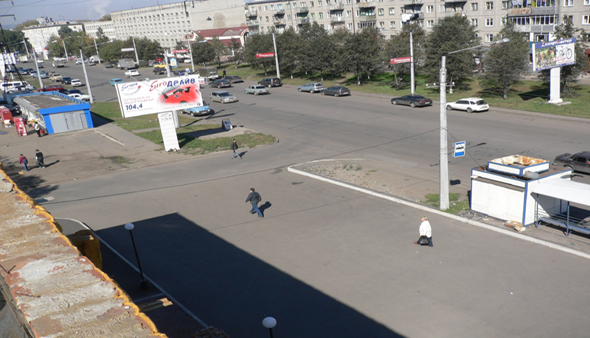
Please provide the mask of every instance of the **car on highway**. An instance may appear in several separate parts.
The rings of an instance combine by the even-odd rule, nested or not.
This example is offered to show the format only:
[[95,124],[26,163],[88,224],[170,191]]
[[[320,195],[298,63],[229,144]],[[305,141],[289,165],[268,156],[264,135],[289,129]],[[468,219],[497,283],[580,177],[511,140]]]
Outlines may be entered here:
[[155,75],[159,75],[166,74],[166,69],[161,67],[154,67],[153,72]]
[[231,87],[231,81],[223,78],[219,78],[221,79],[217,79],[209,83],[210,87],[219,88]]
[[90,100],[90,96],[88,95],[75,93],[73,94],[68,94],[69,97],[75,98],[82,101],[89,102]]
[[75,62],[76,65],[82,64],[84,62],[80,59],[77,59]]
[[42,60],[38,60],[37,63],[38,67],[40,68],[44,68],[44,61]]
[[431,99],[424,97],[420,95],[405,95],[401,97],[392,98],[391,100],[391,104],[396,105],[404,105],[412,107],[412,108],[417,107],[421,107],[428,106],[433,104],[433,101]]
[[162,103],[164,105],[180,105],[180,106],[192,104],[196,102],[201,98],[201,95],[198,84],[187,83],[171,89],[161,95]]
[[282,83],[280,78],[275,77],[271,77],[269,78],[265,78],[258,82],[258,84],[268,87],[275,87],[282,86]]
[[84,93],[77,89],[70,89],[69,91],[68,89],[66,95],[73,94],[82,94]]
[[351,95],[351,93],[349,89],[343,86],[333,86],[325,89],[321,91],[322,96],[323,95],[331,95],[337,97],[342,96]]
[[113,78],[115,79],[111,79],[109,83],[112,85],[110,86],[114,86],[119,83],[124,83],[124,80],[123,80],[119,78]]
[[179,76],[189,75],[193,73],[189,70],[177,70],[173,72],[174,75]]
[[126,72],[125,70],[125,75],[129,77],[130,76],[138,76],[140,75],[138,71],[136,70],[127,70]]
[[268,89],[265,87],[261,85],[250,85],[245,89],[245,93],[248,94],[252,94],[256,95],[263,94],[268,94],[270,93]]
[[196,107],[184,109],[182,111],[183,114],[188,114],[194,116],[199,116],[208,115],[212,113],[213,112],[208,104],[204,101],[203,102],[203,106]]
[[562,166],[570,168],[575,171],[590,174],[590,151],[583,151],[574,154],[568,153],[562,154],[557,156],[553,162],[553,164]]
[[226,76],[225,79],[229,80],[232,84],[235,83],[242,83],[244,82],[242,78],[239,76]]
[[114,65],[112,63],[108,62],[106,63],[105,64],[105,68],[114,68]]
[[71,85],[74,87],[83,86],[83,85],[80,79],[72,79],[71,81]]
[[40,71],[38,75],[41,79],[47,79],[49,77],[48,73],[47,73],[44,71]]
[[219,102],[225,104],[225,103],[238,102],[238,100],[235,96],[230,93],[226,91],[216,91],[211,93],[210,100],[212,102]]
[[29,75],[33,77],[34,79],[36,77],[37,73],[36,71],[33,71],[29,72]]
[[49,85],[37,90],[39,92],[45,92],[56,91],[65,92],[65,89],[59,84],[52,84],[54,85]]
[[324,85],[321,83],[308,83],[304,85],[299,87],[298,86],[298,91],[301,92],[308,92],[313,93],[320,92],[325,89]]
[[446,109],[450,111],[451,110],[463,110],[469,113],[476,112],[487,111],[489,110],[489,106],[487,102],[481,98],[470,97],[472,98],[467,98],[461,99],[455,102],[450,102],[446,104]]
[[54,82],[61,82],[62,78],[62,74],[58,73],[51,73],[49,77],[50,80]]
[[72,80],[71,77],[62,77],[61,81],[59,81],[63,84],[71,84]]

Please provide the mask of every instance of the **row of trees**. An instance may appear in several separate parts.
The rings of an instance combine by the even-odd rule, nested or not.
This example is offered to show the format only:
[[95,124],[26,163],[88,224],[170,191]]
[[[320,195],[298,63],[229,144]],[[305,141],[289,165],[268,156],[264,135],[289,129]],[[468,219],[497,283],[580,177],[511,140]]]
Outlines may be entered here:
[[[442,55],[454,51],[475,47],[482,44],[477,32],[466,17],[452,16],[441,19],[428,35],[419,25],[404,25],[400,33],[385,41],[377,29],[368,28],[356,33],[352,33],[346,30],[338,30],[331,34],[315,22],[311,25],[304,25],[297,34],[291,27],[280,34],[275,33],[280,69],[291,76],[298,71],[319,73],[322,81],[327,73],[337,78],[348,71],[356,75],[358,84],[363,75],[370,77],[388,65],[391,58],[410,56],[410,33],[412,33],[415,65],[416,71],[427,76],[429,82],[438,82]],[[508,38],[509,42],[492,45],[486,53],[480,49],[473,49],[453,54],[446,58],[447,82],[461,83],[473,76],[475,55],[484,63],[483,85],[489,88],[500,88],[505,99],[512,85],[517,82],[530,70],[528,34],[518,32],[511,22],[507,22],[496,39]],[[254,35],[248,38],[244,51],[245,61],[254,67],[264,69],[265,73],[274,66],[274,59],[265,58],[259,59],[255,57],[257,53],[269,52],[274,50],[271,33]],[[577,45],[576,50],[577,65],[562,67],[562,90],[567,90],[567,83],[574,81],[587,67],[588,61],[581,46]],[[571,38],[584,32],[574,28],[570,19],[564,18],[564,24],[556,28],[556,38]],[[401,79],[410,73],[410,64],[389,65],[394,75],[394,86],[402,83]],[[548,71],[544,71],[539,78],[548,79]]]

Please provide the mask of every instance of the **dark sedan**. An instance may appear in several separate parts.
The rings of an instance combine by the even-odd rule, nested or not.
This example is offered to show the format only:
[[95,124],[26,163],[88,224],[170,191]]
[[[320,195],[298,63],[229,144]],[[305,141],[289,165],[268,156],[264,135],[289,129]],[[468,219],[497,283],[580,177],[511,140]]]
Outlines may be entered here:
[[420,106],[420,107],[424,106],[428,106],[433,104],[433,101],[420,95],[405,95],[405,96],[394,98],[391,99],[391,103],[394,105],[400,104],[401,105],[406,105],[412,107],[412,108]]
[[574,154],[566,153],[557,156],[554,161],[554,164],[559,165],[566,167],[571,168],[575,171],[590,174],[590,151],[584,151]]
[[235,83],[240,83],[244,82],[242,78],[239,76],[226,76],[225,79],[229,80],[232,84]]
[[210,87],[221,88],[227,87],[231,87],[231,81],[223,78],[221,79],[217,79],[215,80],[210,83]]
[[341,86],[333,86],[325,89],[321,91],[322,96],[323,95],[331,95],[336,97],[348,95],[352,95],[349,89],[345,87]]

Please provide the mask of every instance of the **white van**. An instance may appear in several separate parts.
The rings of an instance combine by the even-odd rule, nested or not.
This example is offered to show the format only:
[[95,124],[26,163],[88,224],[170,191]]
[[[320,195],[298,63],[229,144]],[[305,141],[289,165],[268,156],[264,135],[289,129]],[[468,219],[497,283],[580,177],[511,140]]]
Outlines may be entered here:
[[19,90],[19,88],[31,90],[34,90],[34,87],[29,84],[28,82],[24,81],[25,82],[19,81],[10,81],[6,82],[0,83],[0,89],[3,91],[7,93],[15,92]]

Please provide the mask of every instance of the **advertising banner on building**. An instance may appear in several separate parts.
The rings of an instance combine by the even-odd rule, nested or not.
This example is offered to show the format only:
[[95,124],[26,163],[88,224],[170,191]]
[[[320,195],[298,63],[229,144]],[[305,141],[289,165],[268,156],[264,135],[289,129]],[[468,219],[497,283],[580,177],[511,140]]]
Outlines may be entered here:
[[537,71],[576,64],[575,55],[575,46],[576,38],[570,38],[572,39],[567,39],[536,43],[532,45],[533,67],[533,71]]
[[200,90],[199,79],[199,75],[188,75],[188,76],[168,78],[136,82],[130,82],[120,83],[116,85],[116,89],[122,114],[124,118],[158,113],[195,107],[203,106],[203,99]]

